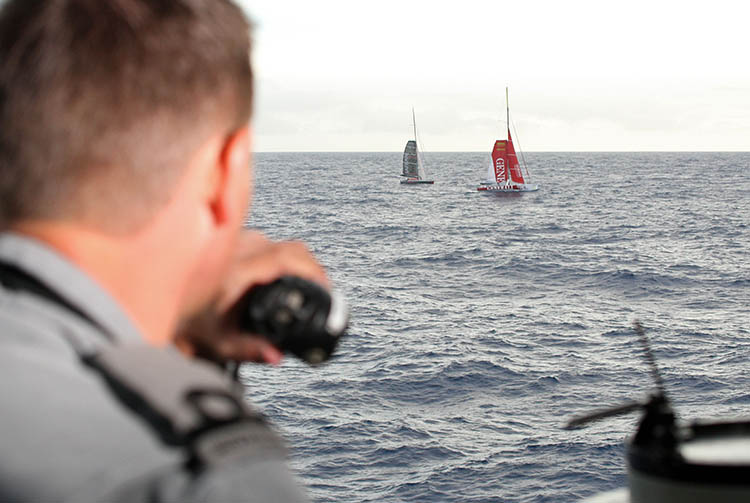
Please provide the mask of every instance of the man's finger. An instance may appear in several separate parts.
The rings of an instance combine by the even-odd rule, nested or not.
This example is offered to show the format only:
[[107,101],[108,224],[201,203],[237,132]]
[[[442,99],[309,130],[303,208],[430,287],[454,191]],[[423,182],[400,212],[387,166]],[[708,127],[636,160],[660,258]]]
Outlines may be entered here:
[[223,337],[217,344],[216,348],[220,357],[225,360],[245,361],[271,364],[277,365],[283,360],[283,355],[280,350],[271,344],[267,339],[258,336],[244,335],[231,335]]
[[284,275],[292,275],[315,282],[326,288],[330,288],[330,283],[322,266],[318,263],[305,245],[298,242],[284,242],[280,243],[268,243],[254,253],[240,258],[235,265],[222,293],[219,303],[220,310],[228,309],[250,286],[261,284],[267,284]]

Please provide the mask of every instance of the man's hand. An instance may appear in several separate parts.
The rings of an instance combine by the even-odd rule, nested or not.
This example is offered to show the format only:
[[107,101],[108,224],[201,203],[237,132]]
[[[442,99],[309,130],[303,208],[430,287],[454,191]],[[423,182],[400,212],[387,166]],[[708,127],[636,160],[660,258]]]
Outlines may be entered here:
[[183,321],[175,339],[176,346],[186,354],[220,362],[233,361],[250,361],[277,364],[282,360],[282,353],[263,337],[255,335],[238,332],[231,317],[231,309],[243,294],[254,285],[267,284],[285,275],[296,276],[316,282],[328,289],[329,282],[324,270],[302,242],[271,242],[258,232],[246,231],[241,235],[235,256],[215,301],[201,312]]

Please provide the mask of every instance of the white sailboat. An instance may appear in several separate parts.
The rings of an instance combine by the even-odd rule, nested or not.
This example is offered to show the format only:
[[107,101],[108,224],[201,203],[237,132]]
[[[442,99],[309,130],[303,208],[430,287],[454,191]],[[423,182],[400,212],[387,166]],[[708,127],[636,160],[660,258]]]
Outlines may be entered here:
[[490,163],[488,167],[486,180],[482,181],[477,189],[481,192],[502,193],[517,193],[535,191],[539,189],[538,185],[528,183],[529,172],[525,165],[522,169],[512,141],[509,117],[508,90],[506,86],[507,140],[496,140],[491,155]]
[[399,183],[404,184],[434,184],[434,180],[427,180],[424,165],[424,161],[418,146],[417,139],[416,123],[414,109],[412,109],[413,120],[414,140],[407,141],[403,155],[402,177],[406,177]]

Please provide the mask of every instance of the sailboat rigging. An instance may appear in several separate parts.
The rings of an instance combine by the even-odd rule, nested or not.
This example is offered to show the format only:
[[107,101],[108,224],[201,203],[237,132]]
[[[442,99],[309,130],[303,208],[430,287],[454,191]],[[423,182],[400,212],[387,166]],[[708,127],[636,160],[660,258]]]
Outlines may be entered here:
[[407,141],[403,155],[402,177],[406,177],[399,183],[404,184],[434,184],[434,180],[427,180],[424,167],[424,161],[420,153],[417,141],[417,136],[416,123],[414,109],[412,109],[413,122],[414,140]]
[[481,192],[501,193],[517,193],[534,191],[538,190],[538,185],[528,183],[528,169],[522,170],[514,147],[510,129],[508,93],[508,89],[506,86],[506,109],[507,131],[507,140],[496,140],[491,155],[490,163],[488,167],[486,180],[482,181],[477,189]]

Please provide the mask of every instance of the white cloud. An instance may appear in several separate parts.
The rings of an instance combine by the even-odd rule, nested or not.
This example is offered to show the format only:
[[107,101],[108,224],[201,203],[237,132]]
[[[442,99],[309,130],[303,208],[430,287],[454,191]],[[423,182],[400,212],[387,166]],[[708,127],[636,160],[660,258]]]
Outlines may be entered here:
[[511,85],[511,112],[527,150],[750,150],[750,66],[745,65],[746,23],[750,8],[741,2],[683,3],[659,1],[485,2],[465,0],[460,3],[384,0],[369,4],[341,0],[289,3],[273,0],[243,1],[258,23],[255,59],[258,82],[257,148],[263,150],[399,150],[410,133],[410,110],[413,105],[427,150],[486,150],[504,127],[504,85]]

